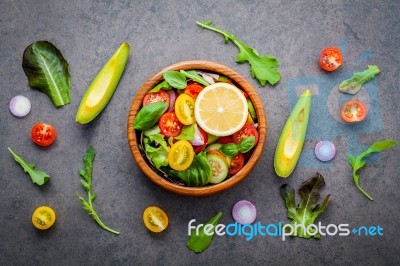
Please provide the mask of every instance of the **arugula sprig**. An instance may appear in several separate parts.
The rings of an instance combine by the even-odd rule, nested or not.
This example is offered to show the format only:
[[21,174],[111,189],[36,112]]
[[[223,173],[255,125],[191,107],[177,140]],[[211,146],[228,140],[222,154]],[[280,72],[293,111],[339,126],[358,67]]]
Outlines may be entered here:
[[268,55],[260,56],[258,52],[253,48],[249,46],[235,37],[232,33],[225,31],[212,25],[213,21],[209,20],[204,22],[195,21],[199,26],[219,33],[223,35],[226,43],[231,40],[239,49],[239,53],[236,58],[237,63],[243,63],[247,61],[250,65],[250,70],[252,77],[257,79],[263,87],[267,81],[272,85],[276,84],[280,79],[280,72],[276,68],[281,64],[274,56]]
[[23,158],[15,153],[8,147],[9,152],[10,152],[16,161],[21,165],[25,172],[26,172],[30,175],[32,182],[38,185],[42,185],[46,183],[50,178],[50,176],[45,172],[41,170],[36,169],[36,165],[32,163],[33,164],[25,162]]
[[359,183],[359,175],[357,175],[357,171],[363,167],[365,165],[366,161],[362,160],[370,155],[370,154],[380,152],[388,149],[392,147],[397,145],[397,142],[393,140],[385,140],[381,142],[376,142],[373,144],[366,150],[358,156],[355,158],[354,156],[350,155],[349,154],[347,158],[350,165],[352,166],[353,170],[353,178],[354,182],[357,187],[366,197],[372,201],[373,201],[373,199],[367,192],[362,189]]
[[79,169],[79,174],[82,176],[81,183],[87,194],[88,199],[83,198],[77,191],[77,196],[82,203],[84,209],[88,211],[89,215],[104,229],[115,234],[119,234],[119,232],[112,229],[108,227],[103,223],[98,215],[94,209],[93,205],[93,201],[96,197],[96,193],[92,192],[92,175],[93,163],[95,155],[95,151],[92,146],[87,149],[86,153],[83,158],[84,165],[85,167]]

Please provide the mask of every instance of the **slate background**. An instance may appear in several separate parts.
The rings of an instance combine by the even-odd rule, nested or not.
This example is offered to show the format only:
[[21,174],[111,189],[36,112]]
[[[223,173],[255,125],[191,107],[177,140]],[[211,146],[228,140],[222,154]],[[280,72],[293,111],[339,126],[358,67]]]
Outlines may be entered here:
[[[319,53],[325,46],[338,45],[341,39],[348,43],[344,66],[338,71],[347,72],[364,69],[367,64],[376,64],[382,70],[376,81],[379,91],[379,105],[370,107],[380,111],[382,127],[379,132],[357,135],[355,145],[366,145],[385,138],[399,139],[399,96],[398,89],[400,10],[400,1],[277,1],[87,1],[24,1],[2,0],[0,4],[0,138],[1,142],[0,165],[0,265],[107,265],[148,264],[199,265],[256,264],[395,265],[400,263],[399,220],[399,146],[385,152],[362,170],[362,186],[376,198],[372,203],[358,192],[353,184],[350,167],[346,162],[347,134],[334,137],[339,152],[329,168],[298,167],[286,181],[278,178],[273,171],[273,153],[281,130],[290,111],[287,80],[303,76],[329,77],[315,64]],[[269,132],[262,158],[249,176],[237,186],[218,195],[202,198],[183,197],[166,192],[149,181],[135,164],[127,144],[126,123],[130,103],[138,89],[150,76],[166,66],[179,61],[192,59],[212,60],[229,66],[247,78],[260,94],[266,109]],[[240,237],[216,237],[208,250],[201,254],[194,254],[186,248],[187,224],[193,218],[203,222],[220,210],[225,214],[221,222],[227,224],[233,222],[230,212],[235,202],[247,198],[257,206],[258,220],[264,223],[288,222],[284,205],[279,193],[279,186],[286,182],[296,187],[319,170],[325,177],[327,185],[322,194],[332,193],[332,199],[327,209],[318,219],[323,223],[348,223],[352,226],[379,225],[384,228],[384,236],[325,237],[318,241],[295,238],[283,242],[277,237],[257,237],[250,241]],[[49,40],[59,48],[70,64],[71,82],[71,104],[56,109],[46,95],[30,89],[21,67],[23,50],[31,43],[38,40]],[[120,84],[108,106],[96,120],[84,127],[74,122],[77,108],[88,85],[123,40],[131,44],[131,55]],[[226,45],[219,34],[197,27],[195,20],[214,19],[217,26],[230,31],[263,54],[273,54],[280,60],[281,82],[274,87],[262,87],[250,76],[248,64],[239,65],[234,60],[238,49],[232,44]],[[103,230],[84,212],[75,192],[82,192],[77,170],[82,164],[82,157],[88,145],[94,145],[97,153],[94,165],[94,189],[98,194],[95,205],[100,216],[107,225],[122,232],[117,237]],[[142,212],[148,205],[158,205],[168,213],[171,223],[164,233],[155,235],[148,232],[142,222]],[[8,147],[51,174],[51,181],[43,187],[36,187],[6,151]],[[30,128],[40,120],[54,125],[58,131],[57,141],[48,148],[39,148],[30,139]],[[57,222],[51,230],[39,232],[31,224],[31,213],[39,205],[49,205],[57,212]],[[20,119],[13,117],[8,109],[9,100],[18,93],[27,96],[32,102],[32,111],[27,117]],[[372,56],[356,67],[352,64],[367,50],[373,51]],[[317,140],[307,140],[304,149],[312,149]],[[326,103],[313,100],[313,112]],[[324,131],[325,123],[314,118],[314,122]]]

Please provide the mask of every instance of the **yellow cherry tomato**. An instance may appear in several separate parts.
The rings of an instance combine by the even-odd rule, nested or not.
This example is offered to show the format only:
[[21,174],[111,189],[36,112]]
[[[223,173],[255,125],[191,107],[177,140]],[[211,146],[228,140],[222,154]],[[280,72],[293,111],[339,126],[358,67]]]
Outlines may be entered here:
[[171,168],[176,170],[178,171],[182,171],[188,168],[191,164],[194,158],[195,153],[194,152],[193,146],[186,140],[179,140],[171,146],[170,150],[168,153],[168,162]]
[[56,215],[53,209],[47,206],[39,206],[33,213],[32,218],[32,222],[35,227],[41,230],[45,230],[49,228],[54,224],[56,219]]
[[158,233],[161,232],[167,228],[168,224],[168,217],[164,211],[158,207],[154,206],[149,206],[151,207],[146,208],[143,214],[143,220],[145,225],[150,231]]
[[180,94],[176,100],[175,105],[175,113],[178,119],[182,124],[186,125],[190,125],[195,123],[196,122],[195,118],[194,111],[195,102],[193,98],[187,94],[183,93],[181,94]]

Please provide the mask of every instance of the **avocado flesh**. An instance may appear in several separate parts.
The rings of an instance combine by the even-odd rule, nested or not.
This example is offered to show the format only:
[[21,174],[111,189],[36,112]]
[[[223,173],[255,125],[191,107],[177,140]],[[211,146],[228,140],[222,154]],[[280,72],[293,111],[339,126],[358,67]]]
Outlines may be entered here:
[[86,91],[78,109],[75,121],[81,124],[88,123],[98,116],[102,110],[106,107],[116,89],[125,67],[127,60],[128,60],[130,48],[128,42],[123,42],[113,55],[97,75],[89,87]]
[[296,166],[301,153],[308,125],[312,95],[310,90],[305,90],[300,96],[287,121],[282,131],[275,151],[274,164],[275,171],[278,176],[285,178],[291,174]]

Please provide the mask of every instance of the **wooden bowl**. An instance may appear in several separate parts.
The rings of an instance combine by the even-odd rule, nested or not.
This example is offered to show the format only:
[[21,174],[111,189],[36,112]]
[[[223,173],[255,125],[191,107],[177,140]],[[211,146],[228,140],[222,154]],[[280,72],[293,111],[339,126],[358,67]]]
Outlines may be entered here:
[[[163,69],[152,77],[140,88],[132,102],[129,113],[127,127],[127,133],[129,146],[135,161],[148,178],[165,189],[178,194],[188,196],[204,196],[218,193],[232,187],[244,179],[251,171],[259,159],[262,153],[266,139],[267,133],[266,117],[263,105],[256,91],[240,74],[228,67],[214,62],[195,60],[181,62],[174,64]],[[163,72],[167,70],[192,70],[194,69],[207,71],[223,75],[231,79],[237,86],[248,94],[255,108],[258,120],[258,125],[259,139],[258,143],[254,149],[251,156],[242,169],[236,174],[218,184],[202,186],[203,187],[190,187],[174,183],[166,179],[153,170],[139,148],[139,144],[140,139],[133,127],[135,118],[142,105],[142,101],[146,93],[163,80]]]

